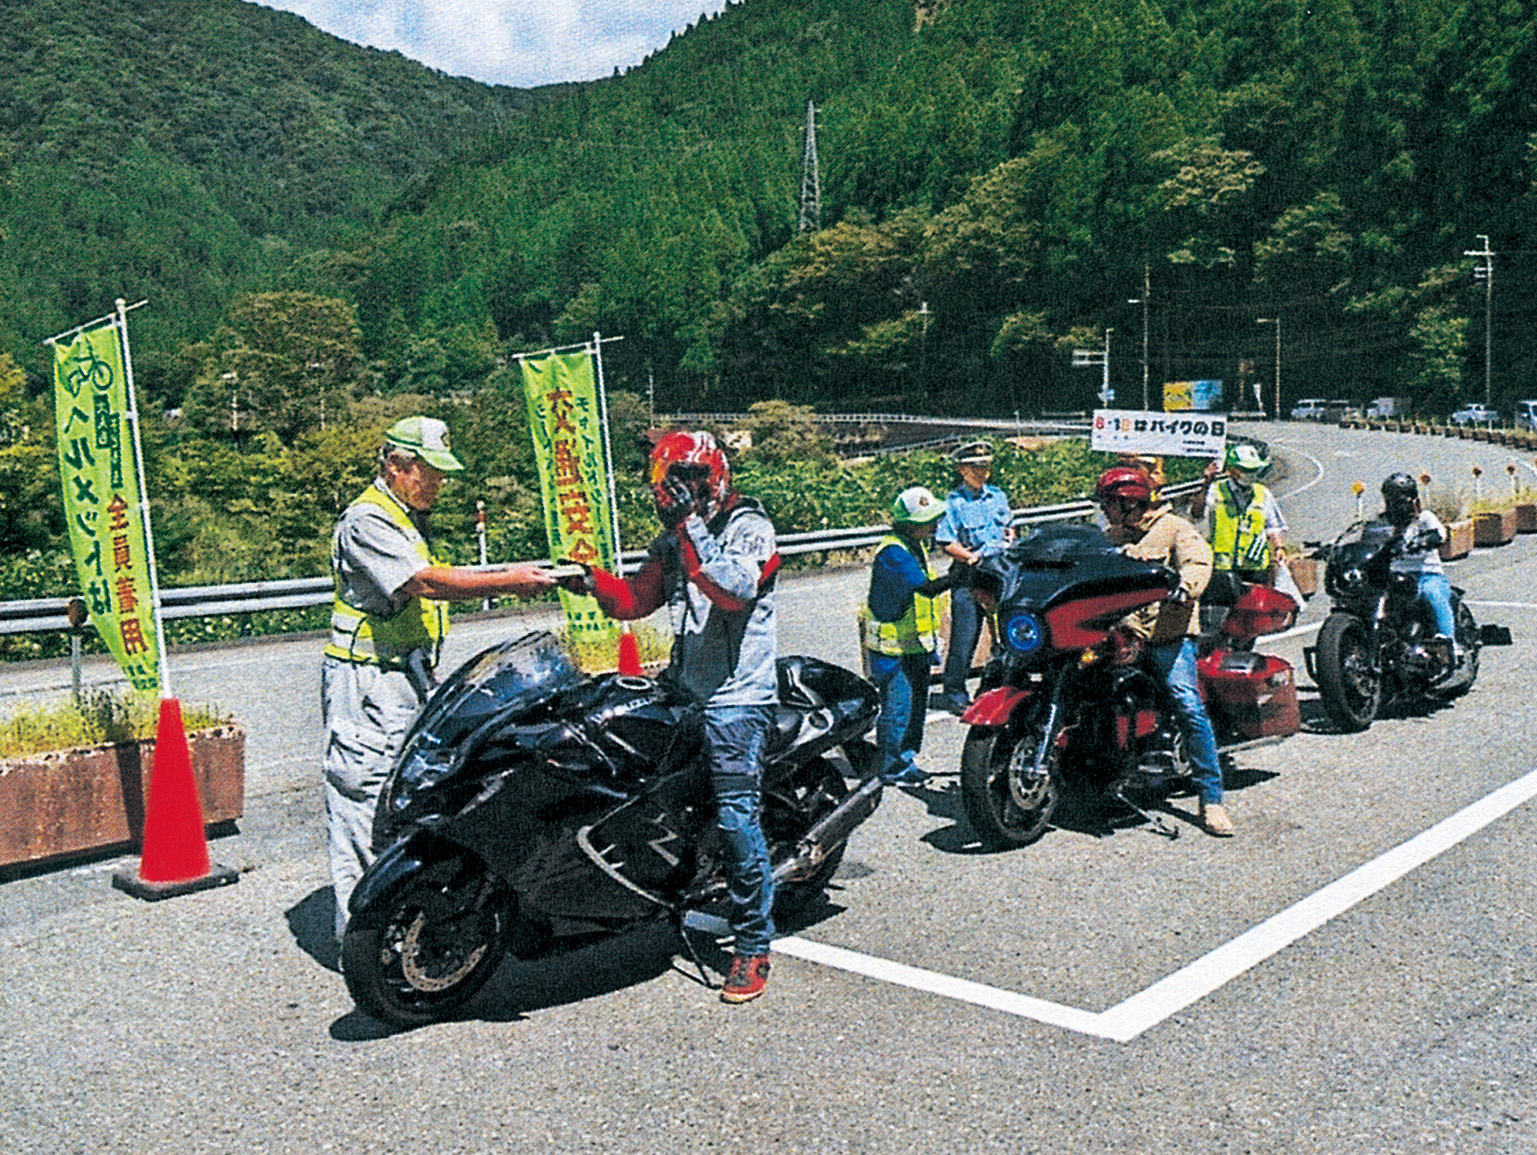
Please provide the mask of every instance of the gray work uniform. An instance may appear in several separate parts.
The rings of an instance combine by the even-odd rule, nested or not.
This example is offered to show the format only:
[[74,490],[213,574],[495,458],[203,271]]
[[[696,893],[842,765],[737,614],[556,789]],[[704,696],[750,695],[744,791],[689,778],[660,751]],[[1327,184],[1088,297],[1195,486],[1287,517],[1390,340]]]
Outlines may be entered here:
[[[373,860],[372,827],[378,797],[388,772],[425,697],[435,654],[425,651],[389,668],[364,661],[325,656],[321,670],[321,700],[324,729],[322,759],[329,853],[336,903],[336,932],[339,939],[346,926],[348,900],[358,880]],[[340,517],[333,536],[333,570],[341,599],[368,612],[389,615],[400,611],[408,599],[398,592],[413,576],[430,565],[417,543],[377,505],[356,501]],[[382,479],[373,484],[389,494]]]

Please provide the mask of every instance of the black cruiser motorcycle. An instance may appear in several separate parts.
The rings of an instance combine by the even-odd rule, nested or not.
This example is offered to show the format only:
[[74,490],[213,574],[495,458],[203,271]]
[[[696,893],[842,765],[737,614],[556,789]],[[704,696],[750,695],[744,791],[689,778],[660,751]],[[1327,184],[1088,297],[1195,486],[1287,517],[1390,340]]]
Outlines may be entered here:
[[[960,767],[962,799],[971,826],[987,848],[1021,847],[1043,836],[1061,804],[1095,809],[1108,799],[1143,817],[1154,831],[1175,838],[1179,830],[1141,805],[1190,773],[1185,741],[1172,712],[1171,694],[1163,677],[1146,661],[1145,643],[1118,623],[1134,610],[1168,598],[1179,583],[1170,568],[1126,557],[1099,530],[1078,524],[1042,527],[979,565],[969,579],[980,600],[996,605],[1000,641],[983,673],[979,695],[961,719],[969,727]],[[1230,606],[1217,634],[1203,641],[1197,676],[1220,747],[1283,739],[1301,728],[1294,670],[1284,659],[1252,650],[1255,638],[1286,629],[1295,618],[1296,603],[1275,590],[1234,581],[1212,583],[1211,597]]]
[[[429,698],[381,795],[374,831],[379,856],[353,892],[341,956],[345,980],[356,1005],[384,1023],[410,1027],[450,1017],[482,987],[505,955],[528,960],[580,946],[656,917],[681,921],[688,911],[708,911],[724,902],[726,890],[707,761],[702,754],[702,710],[666,679],[619,675],[583,676],[551,634],[535,633],[488,648],[456,671]],[[868,734],[878,713],[878,694],[866,681],[841,668],[804,656],[779,660],[780,707],[765,755],[762,818],[782,910],[817,899],[840,864],[849,834],[877,808],[882,793]],[[864,779],[851,791],[834,753],[839,747]]]
[[1395,701],[1449,700],[1468,693],[1477,677],[1482,643],[1498,640],[1499,626],[1486,638],[1463,599],[1463,590],[1451,587],[1456,639],[1464,654],[1459,665],[1450,645],[1436,639],[1436,625],[1429,607],[1416,602],[1417,586],[1415,576],[1391,572],[1391,560],[1406,548],[1406,535],[1417,532],[1412,524],[1405,532],[1380,519],[1352,524],[1332,543],[1313,554],[1325,561],[1325,589],[1332,607],[1321,627],[1316,645],[1304,650],[1308,671],[1318,686],[1321,701],[1331,720],[1344,732],[1365,731],[1387,705]]

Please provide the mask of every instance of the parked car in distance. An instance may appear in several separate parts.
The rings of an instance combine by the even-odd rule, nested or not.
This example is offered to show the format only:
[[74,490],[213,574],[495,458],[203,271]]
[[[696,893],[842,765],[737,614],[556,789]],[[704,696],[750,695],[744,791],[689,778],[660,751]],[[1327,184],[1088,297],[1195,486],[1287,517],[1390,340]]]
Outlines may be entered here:
[[1452,423],[1461,426],[1473,425],[1480,426],[1493,426],[1499,424],[1499,415],[1497,411],[1480,403],[1468,403],[1452,413],[1450,419]]
[[1352,412],[1357,412],[1350,401],[1337,399],[1302,399],[1290,410],[1290,415],[1293,420],[1308,420],[1328,422],[1337,422]]
[[1399,397],[1379,397],[1371,401],[1365,412],[1365,416],[1370,419],[1382,419],[1403,417],[1408,416],[1412,407],[1411,399]]
[[1537,398],[1515,401],[1513,416],[1513,424],[1516,428],[1537,431]]
[[1327,402],[1323,399],[1301,399],[1290,411],[1290,417],[1294,420],[1322,420]]

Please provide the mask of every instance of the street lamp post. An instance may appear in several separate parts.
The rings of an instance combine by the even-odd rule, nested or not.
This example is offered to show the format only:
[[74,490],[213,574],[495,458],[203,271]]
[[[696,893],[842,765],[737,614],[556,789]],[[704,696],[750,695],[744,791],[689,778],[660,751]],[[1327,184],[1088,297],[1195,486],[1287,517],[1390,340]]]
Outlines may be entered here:
[[1145,264],[1143,291],[1141,297],[1129,299],[1128,304],[1141,305],[1142,311],[1142,356],[1141,360],[1143,384],[1142,397],[1142,410],[1147,411],[1150,407],[1149,382],[1149,314],[1150,290],[1150,268]]
[[1275,420],[1279,421],[1282,416],[1281,383],[1281,320],[1278,314],[1275,318],[1257,318],[1257,324],[1270,324],[1274,326],[1275,334],[1274,361],[1274,374]]
[[1475,279],[1483,279],[1485,286],[1485,394],[1484,401],[1486,408],[1492,404],[1492,386],[1491,363],[1492,355],[1491,314],[1493,271],[1493,254],[1487,235],[1477,234],[1478,239],[1482,242],[1482,250],[1465,250],[1463,255],[1480,258],[1482,263],[1474,272]]

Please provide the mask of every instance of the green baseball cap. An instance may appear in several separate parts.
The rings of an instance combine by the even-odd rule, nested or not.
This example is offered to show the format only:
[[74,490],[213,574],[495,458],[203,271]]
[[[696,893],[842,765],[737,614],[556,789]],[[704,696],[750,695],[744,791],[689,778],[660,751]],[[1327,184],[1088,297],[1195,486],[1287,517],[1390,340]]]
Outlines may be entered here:
[[893,499],[890,508],[890,515],[894,524],[908,524],[923,525],[936,521],[943,516],[946,506],[928,489],[921,486],[913,486],[904,490]]
[[424,416],[411,416],[398,421],[387,430],[384,436],[385,443],[410,452],[441,472],[461,471],[465,467],[451,451],[448,429],[444,421]]

